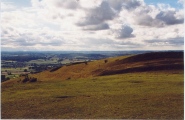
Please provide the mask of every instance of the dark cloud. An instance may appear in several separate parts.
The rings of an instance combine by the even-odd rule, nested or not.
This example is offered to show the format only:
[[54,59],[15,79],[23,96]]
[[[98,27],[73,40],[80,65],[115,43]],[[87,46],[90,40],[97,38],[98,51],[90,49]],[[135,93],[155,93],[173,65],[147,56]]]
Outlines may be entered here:
[[95,25],[100,24],[107,20],[112,20],[115,16],[116,14],[114,10],[112,9],[107,1],[104,1],[100,4],[101,5],[93,9],[89,9],[86,13],[86,17],[81,21],[77,23],[77,25],[82,26],[91,25]]
[[160,27],[166,26],[165,25],[165,23],[164,22],[157,19],[153,19],[150,15],[146,14],[140,14],[142,15],[137,15],[139,16],[135,19],[137,23],[137,24],[145,26]]
[[177,11],[162,11],[156,16],[156,20],[157,19],[162,21],[167,25],[182,24],[184,22],[184,18],[180,18],[180,19],[175,16],[176,12]]
[[161,46],[165,45],[163,46],[183,46],[184,44],[184,37],[175,37],[177,38],[163,39],[159,39],[147,40],[143,41],[148,44]]
[[133,30],[130,26],[127,25],[123,25],[121,29],[119,31],[118,29],[117,35],[118,33],[117,38],[122,39],[133,37],[135,35],[132,34]]
[[107,20],[113,20],[115,18],[122,8],[129,10],[135,9],[136,7],[141,6],[142,2],[141,1],[133,0],[108,0],[106,1],[102,1],[102,3],[98,7],[91,9],[87,10],[86,15],[86,17],[82,19],[81,20],[81,21],[77,23],[78,26],[95,25],[100,24],[106,21]]
[[123,7],[129,10],[137,8],[137,7],[142,5],[142,2],[138,0],[125,0],[127,1],[123,0],[126,2],[123,3]]
[[93,30],[91,31],[104,30],[109,29],[109,25],[107,23],[103,23],[98,25],[93,25],[84,27],[84,30]]
[[169,42],[169,44],[174,45],[183,46],[184,44],[184,37],[176,37],[178,38],[171,39],[167,42]]
[[152,17],[150,13],[152,12],[152,9],[148,6],[146,6],[143,8],[139,10],[141,11],[133,13],[137,16],[135,19],[135,20],[137,24],[145,26],[158,27],[163,27],[167,25],[183,24],[184,20],[184,17],[179,15],[178,17],[177,15],[177,11],[168,10],[159,12],[154,18]]
[[135,9],[137,7],[142,5],[142,1],[134,0],[108,0],[109,4],[116,10],[120,11],[122,8],[129,9],[127,10]]

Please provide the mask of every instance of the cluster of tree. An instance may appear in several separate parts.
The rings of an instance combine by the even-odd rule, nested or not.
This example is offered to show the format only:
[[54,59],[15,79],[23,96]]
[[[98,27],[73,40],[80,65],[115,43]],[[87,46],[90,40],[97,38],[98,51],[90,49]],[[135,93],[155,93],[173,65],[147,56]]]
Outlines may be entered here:
[[104,60],[105,63],[109,62],[107,61],[109,60]]
[[37,78],[32,77],[28,77],[28,74],[26,74],[24,79],[22,81],[21,79],[18,81],[16,82],[23,82],[21,83],[32,82],[37,82]]
[[3,82],[7,80],[10,80],[10,78],[5,76],[6,75],[1,75],[1,82]]

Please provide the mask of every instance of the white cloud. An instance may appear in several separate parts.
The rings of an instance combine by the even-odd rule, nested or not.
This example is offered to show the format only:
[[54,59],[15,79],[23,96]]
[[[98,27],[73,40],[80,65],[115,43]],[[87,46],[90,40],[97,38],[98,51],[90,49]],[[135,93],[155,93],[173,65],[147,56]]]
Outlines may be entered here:
[[184,5],[184,0],[178,0],[178,4],[179,3]]
[[31,2],[32,6],[37,8],[41,6],[40,3],[40,1],[38,0],[31,0]]
[[87,0],[77,0],[81,7],[85,9],[91,9],[96,7],[100,5],[102,1],[103,0],[89,0],[87,3]]
[[105,50],[146,49],[162,49],[160,45],[164,45],[164,49],[184,49],[180,45],[184,36],[183,26],[184,18],[184,13],[183,9],[178,10],[168,5],[162,4],[158,4],[158,6],[149,5],[145,4],[143,0],[92,0],[87,2],[86,0],[31,0],[32,7],[19,8],[13,3],[7,3],[3,2],[1,3],[3,10],[1,14],[2,42],[2,49],[6,49],[10,48],[20,50],[40,50],[38,49],[47,50]]
[[1,2],[1,10],[4,11],[11,11],[16,9],[17,7],[13,5],[10,3],[5,3]]

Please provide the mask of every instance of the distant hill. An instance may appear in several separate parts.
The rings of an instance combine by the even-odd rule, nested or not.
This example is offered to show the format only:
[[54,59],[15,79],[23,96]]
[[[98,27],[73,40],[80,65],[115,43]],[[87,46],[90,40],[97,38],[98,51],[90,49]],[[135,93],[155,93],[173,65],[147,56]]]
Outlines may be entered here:
[[150,52],[152,53],[147,53],[134,55],[117,57],[99,60],[91,62],[67,65],[60,68],[55,71],[46,71],[33,75],[35,77],[42,81],[47,80],[65,80],[83,78],[93,77],[97,76],[101,76],[119,74],[129,73],[140,72],[161,71],[165,71],[182,70],[184,69],[184,61],[183,57],[184,53],[182,52]]

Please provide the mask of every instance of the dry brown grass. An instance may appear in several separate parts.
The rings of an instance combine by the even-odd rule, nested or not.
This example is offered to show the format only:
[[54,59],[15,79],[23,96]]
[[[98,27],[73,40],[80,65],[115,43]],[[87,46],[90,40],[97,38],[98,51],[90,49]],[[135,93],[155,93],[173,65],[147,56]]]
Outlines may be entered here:
[[[43,81],[44,80],[48,81],[49,80],[65,80],[83,78],[90,78],[95,76],[108,75],[121,74],[126,73],[141,72],[167,70],[167,71],[172,70],[183,70],[184,66],[183,58],[182,56],[178,57],[175,57],[178,55],[166,52],[166,57],[164,53],[158,53],[150,53],[139,55],[133,56],[125,56],[106,59],[108,61],[106,64],[104,61],[105,59],[91,62],[88,62],[88,64],[83,63],[74,65],[63,66],[63,67],[53,72],[47,71],[39,73],[33,76]],[[140,58],[142,57],[147,57],[146,61],[145,58]],[[156,55],[156,58],[152,55]],[[172,56],[169,55],[172,54]],[[181,52],[180,55],[182,54]],[[159,56],[162,55],[164,56]]]

